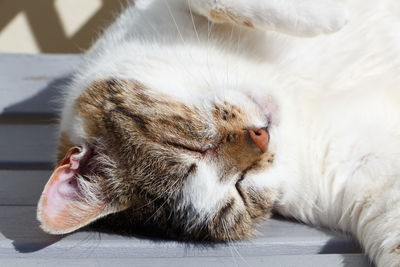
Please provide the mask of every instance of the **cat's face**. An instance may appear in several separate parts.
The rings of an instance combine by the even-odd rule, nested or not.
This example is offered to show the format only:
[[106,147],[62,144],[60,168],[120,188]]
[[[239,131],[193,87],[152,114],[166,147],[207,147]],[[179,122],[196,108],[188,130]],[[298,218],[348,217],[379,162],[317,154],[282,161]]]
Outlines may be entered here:
[[[153,224],[170,236],[182,239],[228,240],[249,237],[260,220],[268,217],[277,193],[263,185],[263,175],[274,163],[274,150],[271,146],[269,133],[270,119],[250,97],[238,92],[233,92],[228,96],[206,95],[193,104],[185,104],[134,81],[107,80],[94,83],[77,98],[74,108],[84,133],[83,144],[72,143],[67,133],[62,134],[59,150],[61,160],[71,147],[78,146],[61,163],[53,176],[67,177],[68,185],[59,185],[62,201],[54,207],[47,204],[51,194],[45,192],[41,199],[42,210],[39,217],[45,230],[56,233],[68,232],[107,214],[124,211],[122,219],[133,220],[137,224]],[[66,217],[76,217],[61,226],[56,223]],[[52,210],[50,215],[46,213],[46,209]],[[74,168],[74,159],[79,166]],[[52,177],[58,181],[62,179]]]

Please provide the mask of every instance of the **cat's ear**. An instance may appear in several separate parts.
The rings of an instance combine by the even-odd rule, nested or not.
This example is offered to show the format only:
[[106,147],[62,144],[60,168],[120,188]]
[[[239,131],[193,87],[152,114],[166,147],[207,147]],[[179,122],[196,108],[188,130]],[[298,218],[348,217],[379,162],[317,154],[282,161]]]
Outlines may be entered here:
[[45,187],[38,204],[37,217],[41,224],[42,229],[49,233],[56,234],[62,234],[71,232],[86,225],[99,218],[113,212],[107,203],[95,194],[95,192],[90,192],[89,188],[82,188],[81,183],[77,183],[79,178],[84,179],[79,173],[80,166],[86,159],[90,153],[85,149],[80,147],[73,147],[68,152],[65,157],[58,165],[55,169]]

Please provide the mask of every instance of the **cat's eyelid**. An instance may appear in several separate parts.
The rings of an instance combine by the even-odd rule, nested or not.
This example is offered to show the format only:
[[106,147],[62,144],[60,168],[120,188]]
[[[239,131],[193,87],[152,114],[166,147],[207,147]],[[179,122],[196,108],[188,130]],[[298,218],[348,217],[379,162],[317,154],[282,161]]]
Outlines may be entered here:
[[201,154],[203,156],[207,154],[208,153],[212,153],[210,154],[215,155],[217,153],[217,149],[218,150],[216,145],[209,144],[202,147],[197,147],[186,143],[181,141],[175,141],[167,140],[169,141],[164,141],[163,143],[174,147],[176,148],[183,149],[189,151],[193,153]]
[[174,141],[166,141],[162,142],[164,143],[171,146],[182,149],[202,154],[206,153],[207,150],[202,148],[193,146],[185,143],[184,142]]

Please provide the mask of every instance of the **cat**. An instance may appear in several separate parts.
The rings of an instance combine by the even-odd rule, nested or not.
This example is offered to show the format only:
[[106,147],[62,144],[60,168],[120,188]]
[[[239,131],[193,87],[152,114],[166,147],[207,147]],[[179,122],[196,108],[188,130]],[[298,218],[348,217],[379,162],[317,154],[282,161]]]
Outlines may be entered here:
[[149,224],[163,231],[167,236],[183,240],[227,241],[250,238],[259,222],[275,213],[311,224],[344,231],[354,235],[377,266],[400,266],[400,210],[397,206],[400,195],[400,3],[396,0],[344,0],[336,3],[318,0],[142,0],[131,4],[90,50],[65,91],[65,101],[61,116],[58,164],[45,187],[38,204],[38,218],[44,231],[54,234],[69,233],[109,214],[121,214],[138,225]]

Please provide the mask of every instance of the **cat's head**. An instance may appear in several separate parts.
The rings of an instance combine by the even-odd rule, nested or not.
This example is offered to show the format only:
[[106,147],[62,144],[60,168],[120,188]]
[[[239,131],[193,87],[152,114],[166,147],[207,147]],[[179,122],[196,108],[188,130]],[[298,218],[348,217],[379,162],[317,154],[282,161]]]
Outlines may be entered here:
[[276,112],[274,101],[267,97],[263,99],[249,96],[241,92],[218,93],[206,94],[191,103],[184,103],[173,97],[151,89],[136,81],[111,79],[94,82],[73,103],[75,125],[70,132],[61,132],[59,164],[46,186],[38,206],[38,217],[45,231],[57,234],[71,232],[105,215],[123,211],[125,218],[139,224],[155,225],[171,237],[182,239],[202,239],[223,241],[249,237],[258,223],[269,216],[277,194],[274,189],[265,186],[265,174],[274,164],[275,149],[274,140],[274,119],[270,111]]

